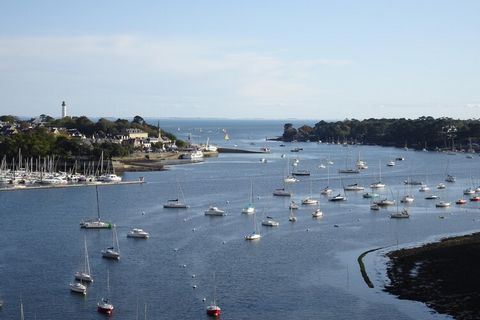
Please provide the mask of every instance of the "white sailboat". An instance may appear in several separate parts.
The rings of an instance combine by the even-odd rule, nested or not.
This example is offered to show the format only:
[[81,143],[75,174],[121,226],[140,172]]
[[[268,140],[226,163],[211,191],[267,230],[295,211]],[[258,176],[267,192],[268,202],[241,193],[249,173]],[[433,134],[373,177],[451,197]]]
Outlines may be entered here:
[[297,217],[295,215],[293,207],[290,206],[290,210],[289,219],[290,222],[295,222],[297,221]]
[[114,259],[118,260],[120,257],[120,252],[119,247],[117,234],[115,225],[113,226],[112,235],[112,246],[107,248],[106,249],[101,251],[102,253],[102,257],[110,259]]
[[249,240],[250,241],[254,240],[258,240],[262,237],[259,230],[258,229],[256,221],[256,215],[254,214],[253,216],[254,230],[252,233],[245,236],[245,240]]
[[83,270],[75,272],[74,276],[76,280],[78,280],[82,282],[89,282],[89,283],[93,282],[93,278],[91,275],[88,252],[86,238],[85,236],[84,241],[84,259],[82,269]]
[[381,173],[381,164],[379,159],[379,179],[378,181],[371,184],[370,187],[370,188],[375,189],[385,188],[386,185],[382,182]]
[[253,202],[253,180],[251,180],[250,197],[249,203],[242,209],[242,213],[248,214],[252,214],[255,213],[255,208]]
[[92,229],[99,229],[112,228],[112,223],[108,222],[101,221],[100,216],[99,200],[98,191],[98,186],[95,186],[96,194],[97,214],[97,219],[91,219],[80,222],[80,226],[81,228]]

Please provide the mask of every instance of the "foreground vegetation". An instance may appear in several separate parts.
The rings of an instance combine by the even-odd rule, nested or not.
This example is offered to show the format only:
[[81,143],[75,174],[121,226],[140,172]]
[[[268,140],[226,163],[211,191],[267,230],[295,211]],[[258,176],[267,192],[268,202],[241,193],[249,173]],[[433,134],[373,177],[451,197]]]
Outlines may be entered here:
[[305,125],[297,129],[289,123],[285,124],[283,134],[281,138],[284,141],[317,141],[359,143],[401,147],[406,146],[418,149],[449,149],[470,148],[471,142],[475,148],[480,140],[480,120],[476,119],[466,120],[457,120],[449,118],[420,117],[416,119],[369,119],[363,120],[347,119],[343,121],[332,122],[320,121],[313,127]]

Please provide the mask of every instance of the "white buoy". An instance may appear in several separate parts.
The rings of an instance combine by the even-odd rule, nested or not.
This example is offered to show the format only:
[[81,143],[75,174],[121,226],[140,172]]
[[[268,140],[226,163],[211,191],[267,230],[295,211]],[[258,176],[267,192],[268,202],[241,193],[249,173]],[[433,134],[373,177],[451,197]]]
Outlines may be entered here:
[[194,290],[195,289],[197,288],[197,285],[194,285],[192,286]]

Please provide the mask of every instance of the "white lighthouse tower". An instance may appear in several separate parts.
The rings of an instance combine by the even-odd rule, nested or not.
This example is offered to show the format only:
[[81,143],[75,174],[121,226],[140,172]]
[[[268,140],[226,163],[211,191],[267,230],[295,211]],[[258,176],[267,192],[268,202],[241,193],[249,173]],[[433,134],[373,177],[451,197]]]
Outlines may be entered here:
[[67,115],[67,109],[65,101],[63,101],[62,104],[62,118],[65,118]]

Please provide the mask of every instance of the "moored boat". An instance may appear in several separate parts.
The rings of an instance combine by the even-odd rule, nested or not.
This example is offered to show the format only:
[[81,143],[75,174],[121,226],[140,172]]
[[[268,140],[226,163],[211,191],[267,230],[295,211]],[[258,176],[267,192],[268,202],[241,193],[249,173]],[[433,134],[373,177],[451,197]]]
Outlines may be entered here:
[[138,228],[134,228],[128,232],[127,237],[134,238],[140,238],[145,239],[149,238],[150,234],[142,229]]

